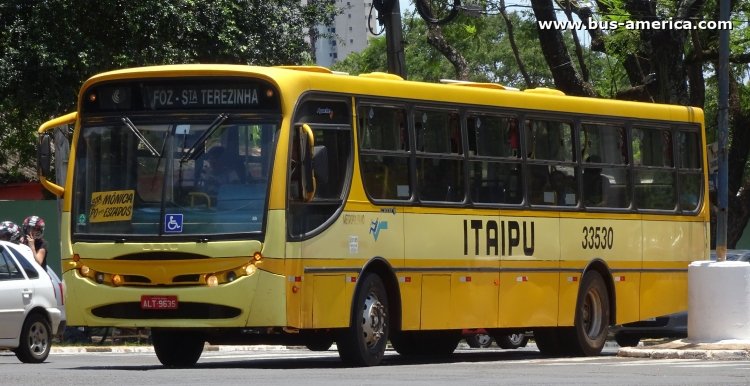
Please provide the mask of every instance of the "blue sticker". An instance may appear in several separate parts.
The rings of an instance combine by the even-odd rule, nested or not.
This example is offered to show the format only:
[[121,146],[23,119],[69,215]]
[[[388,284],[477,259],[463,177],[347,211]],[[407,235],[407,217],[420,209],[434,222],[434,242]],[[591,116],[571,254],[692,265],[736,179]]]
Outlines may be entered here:
[[183,214],[165,214],[164,227],[164,233],[181,233],[183,230]]
[[388,228],[388,222],[386,221],[382,221],[378,219],[372,220],[370,226],[369,233],[373,235],[375,241],[377,241],[381,230],[387,230]]

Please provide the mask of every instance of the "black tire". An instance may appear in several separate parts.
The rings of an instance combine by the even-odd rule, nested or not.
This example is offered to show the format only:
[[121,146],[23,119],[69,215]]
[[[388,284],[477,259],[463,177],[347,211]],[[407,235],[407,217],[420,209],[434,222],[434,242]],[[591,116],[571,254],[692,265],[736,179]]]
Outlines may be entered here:
[[153,328],[151,331],[151,336],[155,352],[159,360],[164,366],[181,368],[194,366],[197,362],[201,355],[203,350],[205,341],[202,335],[198,332],[174,329],[163,329]]
[[519,333],[509,334],[496,336],[495,340],[500,348],[507,349],[516,349],[527,346],[528,338],[525,333],[521,332]]
[[541,354],[545,356],[559,356],[565,353],[562,336],[566,332],[561,328],[543,328],[541,329],[537,329],[533,331],[535,343]]
[[610,320],[610,307],[608,291],[602,276],[596,271],[588,271],[583,278],[579,290],[575,313],[574,326],[565,338],[566,348],[570,348],[570,353],[574,355],[593,356],[601,353],[608,335]]
[[46,360],[50,352],[52,340],[52,335],[49,321],[43,315],[36,313],[29,314],[24,322],[19,339],[19,347],[13,350],[19,360],[25,363],[41,363]]
[[360,284],[355,294],[349,327],[340,331],[336,339],[340,358],[347,364],[353,366],[372,366],[377,365],[382,361],[389,335],[390,322],[389,317],[389,306],[387,294],[381,278],[375,274],[370,273],[362,276]]
[[466,336],[465,339],[468,345],[472,348],[487,348],[491,346],[493,341],[493,337],[487,334],[483,334],[474,334]]
[[640,341],[640,337],[636,335],[620,333],[616,333],[614,337],[618,345],[622,347],[634,347],[638,345]]
[[446,357],[452,355],[461,339],[460,331],[417,331],[413,332],[403,332],[394,336],[391,342],[395,350],[402,356],[413,356],[439,358]]
[[315,352],[324,351],[328,351],[334,343],[334,339],[326,334],[321,336],[308,338],[305,342],[305,346],[311,351],[317,351]]

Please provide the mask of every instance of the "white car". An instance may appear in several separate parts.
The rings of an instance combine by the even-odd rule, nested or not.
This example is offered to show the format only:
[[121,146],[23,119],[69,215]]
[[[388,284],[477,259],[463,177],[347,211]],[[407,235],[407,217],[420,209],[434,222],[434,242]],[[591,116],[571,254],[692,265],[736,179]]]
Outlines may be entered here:
[[53,278],[38,264],[34,260],[29,250],[25,250],[22,246],[0,240],[0,349],[11,349],[23,363],[39,363],[46,360],[50,351],[53,336],[64,328],[65,320],[62,295],[63,287],[59,284],[53,282]]

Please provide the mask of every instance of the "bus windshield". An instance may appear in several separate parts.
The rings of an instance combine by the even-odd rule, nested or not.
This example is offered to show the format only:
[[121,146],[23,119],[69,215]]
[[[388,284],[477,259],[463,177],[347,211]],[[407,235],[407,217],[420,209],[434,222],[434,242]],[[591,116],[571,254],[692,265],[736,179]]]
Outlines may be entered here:
[[273,149],[280,119],[276,114],[248,115],[219,113],[200,115],[119,115],[84,119],[78,140],[74,175],[73,236],[79,238],[131,239],[135,237],[174,237],[199,235],[203,238],[226,238],[262,232]]

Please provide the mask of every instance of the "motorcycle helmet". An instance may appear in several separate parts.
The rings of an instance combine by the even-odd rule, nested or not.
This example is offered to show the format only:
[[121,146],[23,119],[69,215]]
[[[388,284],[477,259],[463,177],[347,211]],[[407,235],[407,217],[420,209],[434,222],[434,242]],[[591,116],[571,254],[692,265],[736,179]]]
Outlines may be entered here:
[[45,224],[44,220],[38,216],[29,216],[24,220],[23,225],[23,235],[31,235],[35,239],[42,239],[43,235]]

